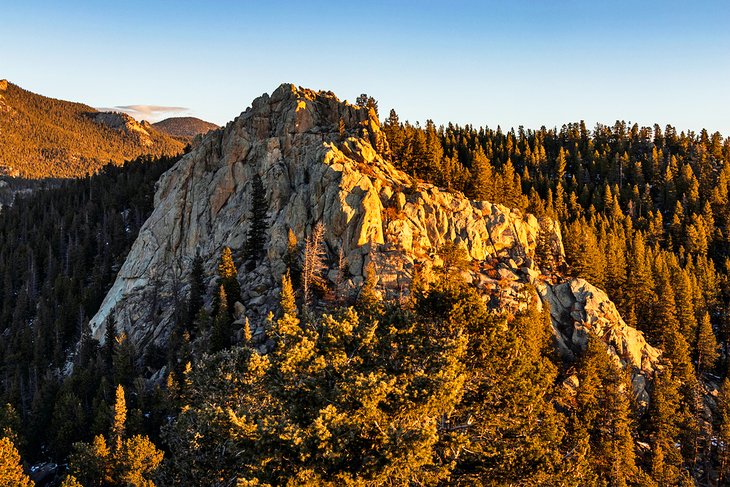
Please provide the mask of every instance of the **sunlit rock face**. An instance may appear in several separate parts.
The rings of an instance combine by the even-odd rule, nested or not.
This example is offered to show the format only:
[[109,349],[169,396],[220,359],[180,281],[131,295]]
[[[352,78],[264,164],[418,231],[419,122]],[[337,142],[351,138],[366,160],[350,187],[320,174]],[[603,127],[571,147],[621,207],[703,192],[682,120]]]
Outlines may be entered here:
[[[185,296],[192,258],[201,254],[212,287],[217,260],[224,245],[240,256],[252,219],[252,186],[255,174],[261,178],[268,207],[265,258],[254,270],[238,269],[243,295],[238,318],[248,317],[255,325],[276,305],[291,230],[302,244],[319,222],[324,226],[324,239],[331,267],[328,278],[339,281],[344,293],[356,293],[371,260],[377,272],[379,291],[392,298],[405,295],[416,267],[427,269],[440,264],[439,249],[448,241],[463,247],[474,264],[462,277],[479,288],[497,310],[522,308],[536,292],[527,284],[535,284],[543,298],[550,303],[556,337],[562,351],[575,353],[574,338],[583,330],[594,331],[572,315],[576,302],[589,303],[582,296],[564,300],[554,299],[564,288],[546,283],[534,260],[540,227],[553,251],[562,256],[563,250],[559,224],[550,220],[539,225],[537,218],[489,202],[471,201],[463,195],[416,181],[387,162],[388,145],[374,111],[341,102],[331,92],[316,92],[284,83],[270,95],[259,96],[246,111],[227,126],[196,140],[192,150],[164,175],[157,184],[154,211],[141,230],[113,286],[90,325],[95,336],[103,341],[105,321],[113,310],[117,321],[138,345],[164,342],[169,333],[175,295]],[[633,351],[632,330],[624,325],[615,329],[617,340]],[[347,264],[342,271],[336,269],[340,254]],[[607,320],[620,320],[614,308]],[[584,305],[586,313],[593,313],[590,303]],[[648,363],[655,359],[654,354],[647,352]],[[610,349],[620,354],[626,350],[614,347]],[[647,366],[632,359],[630,365]],[[566,334],[566,326],[575,330]]]
[[593,336],[603,341],[616,361],[631,373],[634,392],[639,404],[648,403],[649,397],[645,388],[647,380],[659,366],[660,351],[647,343],[642,333],[626,324],[613,303],[604,292],[582,279],[571,279],[557,285],[551,286],[541,283],[536,286],[544,301],[549,305],[558,349],[562,356],[572,359],[576,358],[587,347],[589,336]]

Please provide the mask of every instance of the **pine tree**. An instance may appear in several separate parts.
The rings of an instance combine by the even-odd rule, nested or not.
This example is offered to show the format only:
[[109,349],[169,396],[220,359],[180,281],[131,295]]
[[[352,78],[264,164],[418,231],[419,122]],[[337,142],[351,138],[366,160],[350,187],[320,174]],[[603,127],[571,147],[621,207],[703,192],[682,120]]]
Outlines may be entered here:
[[416,129],[409,138],[409,142],[410,156],[407,158],[408,164],[407,170],[412,174],[410,175],[423,179],[429,174],[428,162],[426,156],[426,140],[425,131],[418,129]]
[[628,262],[631,264],[627,266],[628,271],[626,291],[627,295],[627,305],[630,313],[641,320],[637,323],[627,322],[632,326],[636,326],[642,331],[646,330],[648,325],[645,320],[652,316],[653,305],[657,298],[654,290],[655,286],[651,266],[643,237],[640,232],[635,232],[633,240],[629,252]]
[[280,304],[283,314],[295,317],[297,316],[297,310],[294,291],[291,279],[288,271],[282,278],[282,287],[280,295]]
[[75,476],[68,474],[64,479],[61,484],[61,487],[83,487],[83,485],[77,480]]
[[551,229],[549,228],[551,221],[544,217],[539,219],[539,227],[535,252],[535,263],[542,272],[547,275],[551,275],[556,270],[557,264],[556,253],[552,246],[552,243],[550,239]]
[[131,385],[133,380],[137,377],[137,353],[134,345],[126,333],[122,333],[117,337],[115,350],[113,358],[114,368],[114,375],[113,373],[114,382],[127,386]]
[[569,238],[565,240],[566,248],[566,255],[573,268],[574,274],[587,280],[597,287],[605,287],[605,255],[600,246],[595,230],[591,224],[584,221],[574,221],[569,228]]
[[110,384],[107,376],[102,375],[97,388],[95,396],[92,401],[92,407],[91,409],[93,416],[90,433],[93,435],[102,433],[107,435],[112,423],[113,409],[109,404],[113,390]]
[[51,423],[51,446],[58,458],[64,458],[71,450],[73,443],[81,438],[81,432],[84,431],[86,417],[79,398],[74,392],[68,392],[61,395],[56,401],[53,411],[53,415]]
[[79,339],[79,345],[77,359],[75,363],[75,367],[86,368],[92,359],[97,354],[99,342],[92,337],[88,321],[84,320],[81,329],[81,335]]
[[210,351],[213,353],[220,351],[230,346],[231,342],[230,339],[232,331],[232,323],[233,321],[228,309],[228,300],[225,288],[222,283],[218,290],[217,301],[219,304],[215,315],[213,319],[213,325],[210,340]]
[[113,480],[112,464],[111,460],[112,454],[103,435],[96,435],[91,443],[78,443],[74,444],[74,452],[69,459],[69,471],[87,487],[107,485],[112,484]]
[[730,479],[730,381],[727,377],[723,380],[718,399],[718,407],[720,418],[720,423],[718,443],[718,485],[725,485]]
[[379,115],[378,107],[378,103],[376,99],[374,97],[370,96],[369,96],[366,104],[367,108],[372,111],[374,115],[376,120],[378,119]]
[[603,191],[603,195],[601,203],[601,207],[605,213],[610,213],[613,203],[613,194],[610,185],[604,182]]
[[559,184],[565,177],[567,160],[566,158],[566,154],[563,148],[561,146],[555,165],[555,177]]
[[19,414],[13,405],[7,402],[0,410],[0,437],[7,437],[17,446],[23,446],[19,444],[19,434],[21,430],[21,422]]
[[251,205],[252,217],[250,224],[244,249],[244,259],[247,263],[247,271],[252,271],[263,256],[266,242],[267,220],[268,202],[266,198],[266,192],[261,177],[257,174],[255,174],[252,181],[252,201]]
[[700,377],[703,372],[712,369],[719,358],[718,345],[710,320],[709,314],[706,311],[701,318],[698,330],[696,347],[697,355],[697,373]]
[[[351,309],[334,316],[325,314],[319,321],[304,325],[286,312],[271,327],[271,337],[277,341],[273,351],[263,356],[246,345],[208,357],[192,371],[186,405],[165,434],[171,453],[167,471],[175,484],[195,485],[202,479],[241,479],[243,485],[383,485],[436,484],[447,481],[452,463],[438,460],[449,451],[452,442],[441,443],[441,430],[464,390],[463,363],[465,339],[455,330],[418,319],[402,319],[397,312],[374,321],[363,320]],[[382,319],[388,326],[378,326]]]
[[515,171],[513,163],[509,157],[506,162],[502,167],[500,173],[501,182],[499,187],[501,195],[495,193],[495,202],[503,204],[510,208],[524,209],[526,205],[526,200],[522,192],[521,182],[521,178]]
[[[221,256],[218,266],[218,287],[223,286],[226,298],[226,306],[228,311],[233,312],[235,302],[241,300],[241,291],[237,276],[237,270],[233,261],[232,250],[228,247],[224,247]],[[217,291],[214,301],[214,314],[217,314],[220,307],[219,297],[222,295]]]
[[577,405],[574,418],[574,430],[572,434],[572,444],[583,445],[587,450],[584,454],[591,468],[601,481],[609,485],[625,486],[636,481],[639,475],[632,434],[633,428],[628,393],[630,386],[625,372],[609,359],[605,345],[597,338],[591,337],[578,368],[579,387],[576,398]]
[[681,452],[677,446],[681,440],[677,423],[677,417],[681,414],[680,407],[679,385],[677,380],[672,373],[671,365],[665,364],[664,369],[656,375],[653,386],[651,398],[649,405],[649,440],[652,447],[651,470],[651,475],[658,485],[680,485],[680,479],[683,479],[683,460]]
[[553,205],[557,219],[565,219],[567,215],[567,208],[565,202],[565,190],[562,182],[556,185],[555,191],[555,195]]
[[691,360],[689,346],[681,332],[677,316],[673,289],[670,282],[668,270],[665,263],[660,260],[657,264],[656,277],[656,295],[662,297],[656,303],[652,314],[656,329],[650,330],[664,352],[664,356],[672,365],[673,375],[679,385],[680,397],[680,413],[674,418],[680,427],[681,437],[681,443],[684,448],[685,461],[691,465],[695,463],[700,432],[697,417],[700,411],[698,406],[699,396],[698,383]]
[[194,329],[194,324],[198,314],[204,303],[204,298],[206,293],[205,276],[202,257],[197,253],[193,260],[192,267],[189,279],[189,283],[190,289],[188,302],[187,325],[187,331],[192,332]]
[[125,439],[120,453],[115,460],[115,465],[117,472],[117,484],[121,485],[137,487],[154,487],[154,483],[150,479],[161,465],[164,455],[146,436],[134,435],[133,437]]
[[[251,326],[248,317],[246,317],[243,324],[242,328],[243,334],[243,339],[244,343],[248,343],[252,340],[253,334],[252,336]],[[188,364],[190,363],[189,361]]]
[[659,258],[656,263],[655,280],[655,294],[658,298],[654,305],[653,314],[654,328],[647,330],[651,342],[665,349],[674,338],[673,335],[680,332],[680,325],[677,316],[676,302],[675,298],[674,289],[672,285],[668,267],[663,259]]
[[357,303],[357,308],[361,315],[367,318],[375,317],[381,310],[381,299],[376,289],[378,280],[374,262],[372,260],[366,265],[365,272],[365,278],[358,294]]
[[665,165],[662,184],[663,190],[663,203],[662,201],[663,208],[672,208],[677,201],[676,187],[675,182],[676,160],[674,156],[671,156],[670,163]]
[[647,246],[655,246],[665,242],[665,228],[662,213],[659,211],[649,211],[646,219],[650,221],[645,233],[645,238]]
[[470,196],[476,200],[485,201],[494,199],[494,175],[490,161],[486,156],[480,146],[472,157],[472,167],[471,171],[473,175],[471,182],[472,187]]
[[116,390],[115,397],[114,412],[110,438],[112,439],[115,451],[121,450],[122,442],[124,434],[127,415],[127,411],[124,388],[119,384]]
[[703,220],[701,215],[692,214],[689,224],[685,226],[685,238],[683,242],[681,242],[684,248],[690,253],[703,255],[707,253],[709,243],[706,231],[706,225]]
[[627,282],[628,266],[626,256],[627,250],[624,233],[620,227],[613,226],[610,227],[602,245],[605,249],[606,261],[606,291],[619,310],[625,313],[627,306],[626,286]]
[[[563,438],[562,420],[550,401],[557,369],[543,354],[549,343],[547,316],[533,310],[519,315],[501,333],[494,336],[472,332],[474,343],[469,347],[470,381],[464,400],[456,412],[463,418],[471,415],[473,424],[469,430],[469,441],[460,470],[464,469],[464,479],[474,481],[486,475],[502,484],[550,484],[560,478],[563,467],[557,452]],[[452,311],[455,320],[477,323],[480,312],[471,317],[460,314],[475,311],[457,309]],[[506,363],[495,358],[506,354],[512,358]],[[468,474],[468,468],[477,473]]]
[[694,292],[692,280],[688,272],[684,269],[678,269],[673,273],[672,282],[674,288],[676,301],[677,315],[680,325],[680,330],[685,339],[689,343],[694,343],[697,335],[697,323]]
[[633,426],[631,416],[630,401],[628,395],[631,389],[631,385],[626,373],[617,364],[610,362],[604,381],[603,409],[606,414],[603,419],[608,420],[598,429],[602,431],[597,437],[596,459],[600,462],[605,459],[605,476],[618,486],[628,484],[638,477],[633,438]]
[[146,436],[136,435],[129,438],[125,436],[127,417],[127,410],[124,389],[120,384],[116,391],[116,399],[114,409],[114,417],[110,435],[112,447],[108,447],[106,439],[103,435],[97,435],[91,443],[75,443],[74,451],[69,460],[71,474],[82,481],[87,486],[112,485],[142,487],[155,487],[151,478],[162,462],[163,454]]
[[22,466],[20,456],[12,441],[7,436],[0,438],[0,485],[10,487],[31,487],[35,485],[24,472]]
[[391,159],[396,166],[397,167],[403,169],[402,160],[404,143],[405,141],[404,133],[400,123],[399,118],[395,110],[391,108],[388,119],[385,122],[383,129],[387,138],[391,152]]
[[358,107],[372,109],[377,117],[378,105],[377,101],[373,97],[363,93],[356,98],[356,104]]

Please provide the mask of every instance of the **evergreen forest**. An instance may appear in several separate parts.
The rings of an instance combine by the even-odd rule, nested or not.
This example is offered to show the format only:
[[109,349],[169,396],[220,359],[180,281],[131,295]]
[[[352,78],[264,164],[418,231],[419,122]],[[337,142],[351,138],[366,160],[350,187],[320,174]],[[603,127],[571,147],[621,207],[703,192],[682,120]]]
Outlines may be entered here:
[[[505,485],[608,486],[730,485],[730,314],[730,141],[719,134],[615,123],[588,128],[582,122],[551,128],[509,130],[402,122],[393,109],[382,124],[389,146],[383,156],[411,176],[469,196],[560,221],[567,262],[552,269],[554,279],[577,275],[606,291],[627,324],[642,331],[650,344],[662,350],[662,367],[652,380],[648,408],[636,402],[629,375],[596,339],[576,361],[564,361],[555,353],[549,313],[532,300],[517,314],[492,308],[459,275],[467,257],[454,248],[430,285],[415,278],[406,299],[397,302],[381,299],[368,278],[354,299],[327,299],[314,289],[327,287],[317,230],[303,246],[292,240],[278,308],[261,325],[275,347],[261,354],[247,322],[240,337],[231,334],[235,306],[241,292],[237,274],[255,266],[266,245],[266,214],[260,179],[253,182],[254,222],[242,249],[223,249],[215,276],[205,274],[200,257],[192,261],[188,294],[175,298],[176,325],[165,347],[133,344],[115,318],[107,321],[103,345],[88,327],[152,208],[155,183],[177,158],[144,156],[120,166],[107,165],[96,174],[19,196],[0,212],[0,473],[7,485],[30,485],[30,465],[56,465],[38,485],[89,486],[213,485],[218,486],[348,486]],[[363,94],[357,103],[377,111],[377,102]],[[154,315],[158,297],[150,295],[149,310]],[[565,385],[569,377],[579,378],[575,389]]]
[[0,122],[3,130],[0,139],[0,176],[5,174],[31,179],[54,178],[76,178],[95,173],[109,163],[119,164],[143,154],[155,157],[172,156],[180,153],[187,142],[169,135],[146,122],[139,122],[122,113],[101,112],[87,105],[50,98],[33,93],[3,79],[0,82]]

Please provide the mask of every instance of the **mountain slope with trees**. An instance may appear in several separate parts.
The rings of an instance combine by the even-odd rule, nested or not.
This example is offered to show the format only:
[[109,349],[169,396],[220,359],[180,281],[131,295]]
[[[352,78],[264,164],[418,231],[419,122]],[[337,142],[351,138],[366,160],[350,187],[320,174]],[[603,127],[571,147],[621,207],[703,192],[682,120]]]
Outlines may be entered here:
[[94,173],[110,162],[118,164],[142,155],[161,156],[172,156],[181,152],[185,144],[144,122],[138,122],[126,114],[102,112],[83,104],[54,99],[34,94],[2,79],[0,83],[0,124],[2,132],[0,139],[0,173],[25,178],[58,178],[81,177]]
[[[730,144],[718,134],[677,133],[673,128],[567,125],[559,130],[509,131],[401,123],[394,111],[379,129],[376,100],[363,95],[352,108],[329,95],[287,86],[254,102],[250,134],[245,115],[231,131],[207,138],[158,182],[154,216],[150,218],[153,181],[172,161],[116,167],[74,185],[29,196],[27,207],[63,209],[76,216],[61,227],[28,224],[43,219],[14,207],[0,217],[9,285],[3,288],[4,357],[0,430],[27,460],[71,461],[66,484],[163,485],[725,485],[730,477],[730,382],[727,378],[728,302],[726,219]],[[316,192],[333,173],[313,171],[320,163],[359,175],[347,189],[350,221],[323,211],[338,193]],[[126,263],[125,298],[101,301],[123,261],[153,253],[158,272]],[[210,197],[175,198],[175,212],[160,212],[181,189],[199,185]],[[76,285],[71,292],[53,294],[68,267]],[[619,331],[629,327],[649,343],[641,351]],[[458,226],[476,207],[487,224]],[[272,129],[291,134],[276,143],[261,138]],[[7,447],[10,468],[21,476],[14,448]],[[460,193],[508,206],[468,202]],[[89,242],[76,258],[69,242]],[[339,252],[333,234],[354,245]],[[89,324],[88,316],[105,307],[103,319]],[[395,259],[400,254],[413,255],[412,268]],[[280,204],[288,197],[303,198],[294,206]],[[203,179],[175,178],[187,170]],[[166,218],[178,227],[164,233]],[[139,231],[137,250],[127,253]],[[276,271],[274,283],[260,278]],[[415,178],[387,168],[394,165]]]

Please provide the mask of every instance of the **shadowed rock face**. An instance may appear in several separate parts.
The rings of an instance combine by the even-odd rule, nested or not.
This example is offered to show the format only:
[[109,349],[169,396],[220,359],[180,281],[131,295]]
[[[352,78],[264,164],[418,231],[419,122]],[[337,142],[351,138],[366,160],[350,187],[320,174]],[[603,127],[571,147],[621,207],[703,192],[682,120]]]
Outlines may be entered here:
[[[373,111],[339,101],[332,93],[312,91],[285,84],[272,93],[255,99],[251,107],[224,128],[210,133],[158,181],[154,211],[142,229],[112,287],[90,325],[96,338],[103,340],[105,320],[112,310],[133,341],[142,346],[151,341],[164,342],[169,332],[175,290],[183,296],[192,259],[199,252],[212,282],[221,248],[230,246],[236,255],[243,247],[252,217],[252,183],[256,174],[262,179],[268,205],[266,257],[252,272],[239,268],[243,302],[238,314],[245,314],[255,323],[276,305],[290,228],[301,244],[319,222],[323,224],[328,257],[335,263],[340,252],[347,259],[344,288],[354,292],[362,282],[364,269],[372,259],[377,270],[380,291],[395,297],[406,290],[416,264],[438,264],[438,250],[445,242],[452,241],[465,248],[470,258],[481,263],[483,271],[469,271],[465,277],[488,295],[500,286],[501,304],[519,306],[528,281],[550,290],[554,288],[543,282],[533,260],[540,225],[534,216],[487,202],[473,202],[458,193],[450,193],[428,184],[418,183],[383,159],[389,148]],[[568,319],[577,299],[551,302],[556,330],[578,326]],[[563,254],[562,243],[558,222],[548,222],[548,239],[552,248]],[[329,274],[335,280],[334,263]],[[541,295],[550,301],[549,290]]]

